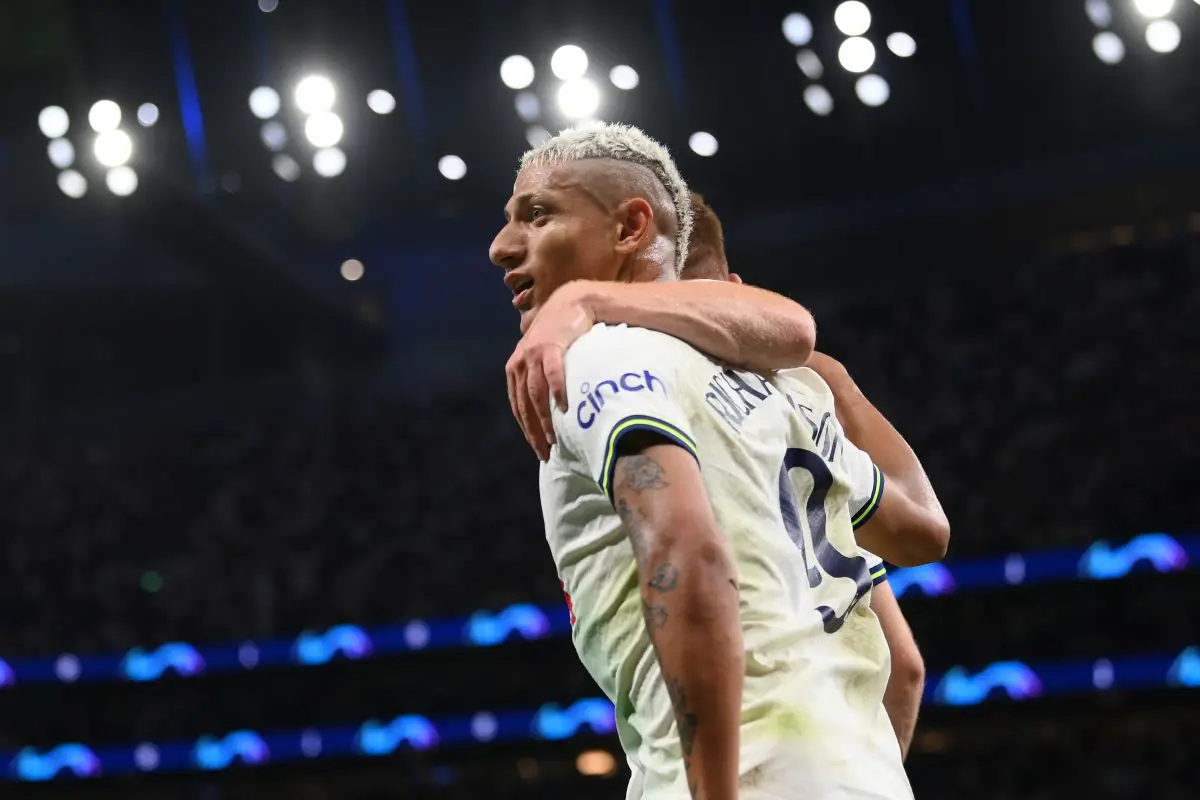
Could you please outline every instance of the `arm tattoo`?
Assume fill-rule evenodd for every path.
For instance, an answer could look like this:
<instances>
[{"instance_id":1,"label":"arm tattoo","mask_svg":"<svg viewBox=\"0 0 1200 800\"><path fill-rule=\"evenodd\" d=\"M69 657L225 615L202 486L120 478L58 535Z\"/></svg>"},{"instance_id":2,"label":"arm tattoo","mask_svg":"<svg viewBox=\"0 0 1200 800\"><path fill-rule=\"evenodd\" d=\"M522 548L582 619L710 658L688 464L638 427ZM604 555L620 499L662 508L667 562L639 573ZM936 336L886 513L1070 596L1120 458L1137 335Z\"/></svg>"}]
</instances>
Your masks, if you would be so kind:
<instances>
[{"instance_id":1,"label":"arm tattoo","mask_svg":"<svg viewBox=\"0 0 1200 800\"><path fill-rule=\"evenodd\" d=\"M651 589L655 590L661 593L666 593L675 589L678 581L678 571L676 567L668 562L664 562L655 567L652 577L646 586Z\"/></svg>"},{"instance_id":2,"label":"arm tattoo","mask_svg":"<svg viewBox=\"0 0 1200 800\"><path fill-rule=\"evenodd\" d=\"M695 738L699 723L698 716L690 710L684 688L681 681L665 673L663 677L676 717L685 769L688 773L689 786L694 794L695 790L690 772L691 761Z\"/></svg>"},{"instance_id":3,"label":"arm tattoo","mask_svg":"<svg viewBox=\"0 0 1200 800\"><path fill-rule=\"evenodd\" d=\"M642 605L644 618L648 633L653 639L653 634L664 626L669 618L669 615L665 607L661 605L650 604L643 600Z\"/></svg>"},{"instance_id":4,"label":"arm tattoo","mask_svg":"<svg viewBox=\"0 0 1200 800\"><path fill-rule=\"evenodd\" d=\"M651 457L643 454L624 456L621 460L623 468L623 484L631 490L637 492L668 487L670 484L665 481L665 473L660 464Z\"/></svg>"}]
</instances>

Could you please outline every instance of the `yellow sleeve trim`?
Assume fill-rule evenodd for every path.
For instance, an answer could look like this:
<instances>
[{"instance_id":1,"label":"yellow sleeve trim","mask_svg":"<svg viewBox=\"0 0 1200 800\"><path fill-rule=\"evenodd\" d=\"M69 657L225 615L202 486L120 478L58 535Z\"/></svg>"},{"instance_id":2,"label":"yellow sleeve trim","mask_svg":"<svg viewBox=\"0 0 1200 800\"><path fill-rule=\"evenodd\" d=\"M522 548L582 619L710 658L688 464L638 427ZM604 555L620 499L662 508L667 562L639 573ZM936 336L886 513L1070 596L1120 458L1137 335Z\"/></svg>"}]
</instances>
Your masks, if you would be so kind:
<instances>
[{"instance_id":1,"label":"yellow sleeve trim","mask_svg":"<svg viewBox=\"0 0 1200 800\"><path fill-rule=\"evenodd\" d=\"M631 432L641 430L651 431L657 433L688 451L699 461L696 445L693 439L677 427L663 420L648 416L637 415L624 418L613 426L608 436L605 449L599 486L611 502L613 477L615 472L617 447L622 437Z\"/></svg>"},{"instance_id":2,"label":"yellow sleeve trim","mask_svg":"<svg viewBox=\"0 0 1200 800\"><path fill-rule=\"evenodd\" d=\"M877 510L881 500L884 487L884 476L880 469L872 464L873 480L871 493L867 502L852 518L852 528L857 529L868 522Z\"/></svg>"}]
</instances>

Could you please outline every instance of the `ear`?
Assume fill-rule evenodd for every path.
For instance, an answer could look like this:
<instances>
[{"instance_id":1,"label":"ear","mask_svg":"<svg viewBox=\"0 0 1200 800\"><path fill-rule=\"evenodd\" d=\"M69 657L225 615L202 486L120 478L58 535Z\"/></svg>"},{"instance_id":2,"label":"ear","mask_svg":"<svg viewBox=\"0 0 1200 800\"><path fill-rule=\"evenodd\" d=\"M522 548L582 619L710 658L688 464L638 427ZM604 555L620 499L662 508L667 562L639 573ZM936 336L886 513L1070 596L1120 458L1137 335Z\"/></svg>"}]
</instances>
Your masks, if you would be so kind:
<instances>
[{"instance_id":1,"label":"ear","mask_svg":"<svg viewBox=\"0 0 1200 800\"><path fill-rule=\"evenodd\" d=\"M738 274L730 272L729 277L729 282L737 284L743 284L742 278Z\"/></svg>"},{"instance_id":2,"label":"ear","mask_svg":"<svg viewBox=\"0 0 1200 800\"><path fill-rule=\"evenodd\" d=\"M655 235L654 213L649 203L644 198L634 197L622 203L618 210L618 220L619 224L617 248L619 252L628 255L633 254Z\"/></svg>"}]
</instances>

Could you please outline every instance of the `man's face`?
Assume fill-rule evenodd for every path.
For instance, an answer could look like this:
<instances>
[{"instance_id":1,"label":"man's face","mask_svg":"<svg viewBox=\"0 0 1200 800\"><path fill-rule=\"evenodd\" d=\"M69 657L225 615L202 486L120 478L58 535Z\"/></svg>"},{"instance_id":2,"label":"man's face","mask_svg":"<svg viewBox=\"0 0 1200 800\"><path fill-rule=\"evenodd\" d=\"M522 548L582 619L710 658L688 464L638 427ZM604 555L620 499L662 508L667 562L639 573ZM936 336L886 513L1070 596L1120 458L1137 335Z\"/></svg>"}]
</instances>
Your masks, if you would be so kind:
<instances>
[{"instance_id":1,"label":"man's face","mask_svg":"<svg viewBox=\"0 0 1200 800\"><path fill-rule=\"evenodd\" d=\"M583 181L586 170L571 162L555 166L528 168L518 175L511 198L505 208L506 223L492 243L489 252L491 261L505 270L505 284L514 292L513 304L519 312L522 333L528 330L540 308L559 287L573 280L616 280L626 256L617 248L622 226L616 212L596 192L590 191Z\"/></svg>"}]
</instances>

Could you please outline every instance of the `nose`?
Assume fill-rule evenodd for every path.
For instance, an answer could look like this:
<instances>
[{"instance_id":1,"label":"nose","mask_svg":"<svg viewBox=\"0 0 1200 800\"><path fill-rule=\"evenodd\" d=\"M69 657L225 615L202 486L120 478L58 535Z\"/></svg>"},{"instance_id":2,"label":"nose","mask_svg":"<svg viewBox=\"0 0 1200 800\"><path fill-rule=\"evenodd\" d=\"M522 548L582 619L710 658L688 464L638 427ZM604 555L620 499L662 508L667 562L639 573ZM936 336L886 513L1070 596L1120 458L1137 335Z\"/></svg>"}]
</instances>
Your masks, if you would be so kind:
<instances>
[{"instance_id":1,"label":"nose","mask_svg":"<svg viewBox=\"0 0 1200 800\"><path fill-rule=\"evenodd\" d=\"M514 230L514 226L508 224L496 235L489 249L489 256L492 263L505 269L510 270L520 266L525 256L524 240L518 231Z\"/></svg>"}]
</instances>

